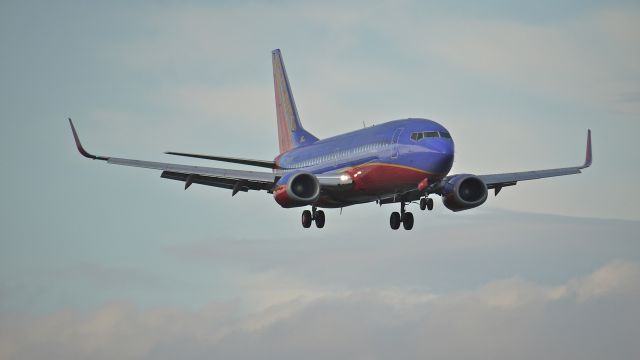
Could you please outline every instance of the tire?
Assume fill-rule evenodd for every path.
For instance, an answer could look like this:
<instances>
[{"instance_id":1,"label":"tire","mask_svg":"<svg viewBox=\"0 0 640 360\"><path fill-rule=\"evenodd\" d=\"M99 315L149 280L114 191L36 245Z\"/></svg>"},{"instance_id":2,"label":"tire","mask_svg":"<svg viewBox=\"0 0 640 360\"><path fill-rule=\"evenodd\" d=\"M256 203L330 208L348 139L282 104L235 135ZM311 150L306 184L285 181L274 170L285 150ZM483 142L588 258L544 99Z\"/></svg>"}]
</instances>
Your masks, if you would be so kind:
<instances>
[{"instance_id":1,"label":"tire","mask_svg":"<svg viewBox=\"0 0 640 360\"><path fill-rule=\"evenodd\" d=\"M390 227L394 230L395 230L399 229L401 221L400 214L397 212L392 212L390 218Z\"/></svg>"},{"instance_id":2,"label":"tire","mask_svg":"<svg viewBox=\"0 0 640 360\"><path fill-rule=\"evenodd\" d=\"M325 224L325 215L323 211L321 210L317 210L315 214L315 223L317 228L323 228Z\"/></svg>"},{"instance_id":3,"label":"tire","mask_svg":"<svg viewBox=\"0 0 640 360\"><path fill-rule=\"evenodd\" d=\"M424 211L427 207L428 200L426 198L422 198L420 199L420 203L419 205L420 209Z\"/></svg>"},{"instance_id":4,"label":"tire","mask_svg":"<svg viewBox=\"0 0 640 360\"><path fill-rule=\"evenodd\" d=\"M429 211L433 210L434 204L434 202L432 198L427 198L427 200L426 204L427 208Z\"/></svg>"},{"instance_id":5,"label":"tire","mask_svg":"<svg viewBox=\"0 0 640 360\"><path fill-rule=\"evenodd\" d=\"M405 213L402 218L402 223L405 230L410 230L413 228L414 222L414 218L412 213L410 212L405 212Z\"/></svg>"},{"instance_id":6,"label":"tire","mask_svg":"<svg viewBox=\"0 0 640 360\"><path fill-rule=\"evenodd\" d=\"M302 213L302 219L301 217L302 222L302 226L305 228L309 228L311 226L312 220L312 216L310 211L308 210L304 210Z\"/></svg>"}]
</instances>

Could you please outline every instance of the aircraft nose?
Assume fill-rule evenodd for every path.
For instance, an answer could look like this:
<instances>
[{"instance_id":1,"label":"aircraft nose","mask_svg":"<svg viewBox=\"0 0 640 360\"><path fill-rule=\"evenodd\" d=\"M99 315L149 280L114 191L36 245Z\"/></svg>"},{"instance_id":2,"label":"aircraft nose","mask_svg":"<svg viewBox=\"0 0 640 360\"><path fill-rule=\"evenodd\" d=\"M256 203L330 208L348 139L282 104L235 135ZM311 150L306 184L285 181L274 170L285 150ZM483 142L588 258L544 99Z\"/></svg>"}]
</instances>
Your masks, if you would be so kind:
<instances>
[{"instance_id":1,"label":"aircraft nose","mask_svg":"<svg viewBox=\"0 0 640 360\"><path fill-rule=\"evenodd\" d=\"M450 154L454 151L452 151L453 145L452 141L444 140L435 140L429 147L430 151L435 153L442 154Z\"/></svg>"},{"instance_id":2,"label":"aircraft nose","mask_svg":"<svg viewBox=\"0 0 640 360\"><path fill-rule=\"evenodd\" d=\"M452 166L454 157L454 147L452 141L440 141L436 144L432 144L430 147L430 157L432 160L431 164L432 172L440 174L444 174L448 173Z\"/></svg>"}]
</instances>

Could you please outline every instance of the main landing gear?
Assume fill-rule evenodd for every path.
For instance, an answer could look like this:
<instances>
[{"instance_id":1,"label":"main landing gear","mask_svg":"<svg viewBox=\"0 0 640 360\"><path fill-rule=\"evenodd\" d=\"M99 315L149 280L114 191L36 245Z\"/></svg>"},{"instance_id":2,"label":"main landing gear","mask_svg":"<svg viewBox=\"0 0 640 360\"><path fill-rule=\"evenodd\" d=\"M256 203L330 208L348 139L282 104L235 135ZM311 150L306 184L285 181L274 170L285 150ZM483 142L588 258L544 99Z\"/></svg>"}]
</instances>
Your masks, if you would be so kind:
<instances>
[{"instance_id":1,"label":"main landing gear","mask_svg":"<svg viewBox=\"0 0 640 360\"><path fill-rule=\"evenodd\" d=\"M405 202L403 201L399 204L401 204L401 209L400 213L397 212L393 212L390 217L390 227L394 230L399 229L401 222L405 230L412 230L414 223L414 218L412 212L405 212Z\"/></svg>"},{"instance_id":2,"label":"main landing gear","mask_svg":"<svg viewBox=\"0 0 640 360\"><path fill-rule=\"evenodd\" d=\"M317 228L323 228L325 224L325 213L321 210L317 210L315 206L313 206L311 211L307 210L303 210L301 221L302 219L302 226L305 228L309 228L314 220Z\"/></svg>"},{"instance_id":3,"label":"main landing gear","mask_svg":"<svg viewBox=\"0 0 640 360\"><path fill-rule=\"evenodd\" d=\"M401 201L401 212L393 212L390 217L390 227L394 230L399 229L401 224L405 230L412 230L414 223L414 218L412 212L405 212L405 207L406 203L403 201ZM419 204L421 210L426 210L424 209L432 210L434 205L433 198L422 197Z\"/></svg>"}]
</instances>

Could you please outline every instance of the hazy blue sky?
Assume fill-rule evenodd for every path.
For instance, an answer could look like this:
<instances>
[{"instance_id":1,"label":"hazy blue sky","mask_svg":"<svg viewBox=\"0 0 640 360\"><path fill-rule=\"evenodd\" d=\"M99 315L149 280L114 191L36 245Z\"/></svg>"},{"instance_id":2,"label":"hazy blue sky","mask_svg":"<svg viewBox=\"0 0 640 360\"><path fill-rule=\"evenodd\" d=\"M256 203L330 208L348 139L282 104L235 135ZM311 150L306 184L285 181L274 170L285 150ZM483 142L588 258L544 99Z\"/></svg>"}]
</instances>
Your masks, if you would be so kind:
<instances>
[{"instance_id":1,"label":"hazy blue sky","mask_svg":"<svg viewBox=\"0 0 640 360\"><path fill-rule=\"evenodd\" d=\"M391 358L639 358L640 242L640 153L636 148L640 125L640 6L634 1L505 1L205 2L59 2L3 1L0 5L0 220L0 359L77 358ZM269 159L278 154L270 50L281 48L304 126L320 138L397 118L426 116L448 127L456 143L455 172L487 173L577 165L583 161L587 127L593 129L594 165L583 174L508 187L481 208L453 215L436 200L436 210L426 214L413 207L417 225L411 232L389 230L388 215L396 207L368 205L327 212L327 228L303 230L299 223L300 209L282 210L267 193L242 193L232 198L229 191L195 185L183 192L181 183L160 179L159 172L106 165L78 156L65 118L73 117L86 147L94 153L151 160L190 162L161 154L169 150Z\"/></svg>"}]
</instances>

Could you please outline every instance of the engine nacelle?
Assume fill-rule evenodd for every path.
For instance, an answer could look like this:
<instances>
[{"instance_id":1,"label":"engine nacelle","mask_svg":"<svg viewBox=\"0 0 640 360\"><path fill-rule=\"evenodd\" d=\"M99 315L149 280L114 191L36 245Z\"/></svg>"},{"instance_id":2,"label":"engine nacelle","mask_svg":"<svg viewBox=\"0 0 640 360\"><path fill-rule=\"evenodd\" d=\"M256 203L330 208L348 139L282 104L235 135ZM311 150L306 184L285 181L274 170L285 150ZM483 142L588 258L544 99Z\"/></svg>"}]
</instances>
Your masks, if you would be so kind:
<instances>
[{"instance_id":1,"label":"engine nacelle","mask_svg":"<svg viewBox=\"0 0 640 360\"><path fill-rule=\"evenodd\" d=\"M442 197L444 205L449 209L455 212L474 208L481 205L486 201L488 194L486 184L477 176L469 174L461 174L450 178L445 184L442 190Z\"/></svg>"},{"instance_id":2,"label":"engine nacelle","mask_svg":"<svg viewBox=\"0 0 640 360\"><path fill-rule=\"evenodd\" d=\"M274 198L278 204L285 208L304 206L312 204L318 200L320 193L320 185L318 180L315 175L307 172L296 172L298 173L288 174L282 177L278 182L274 191Z\"/></svg>"}]
</instances>

